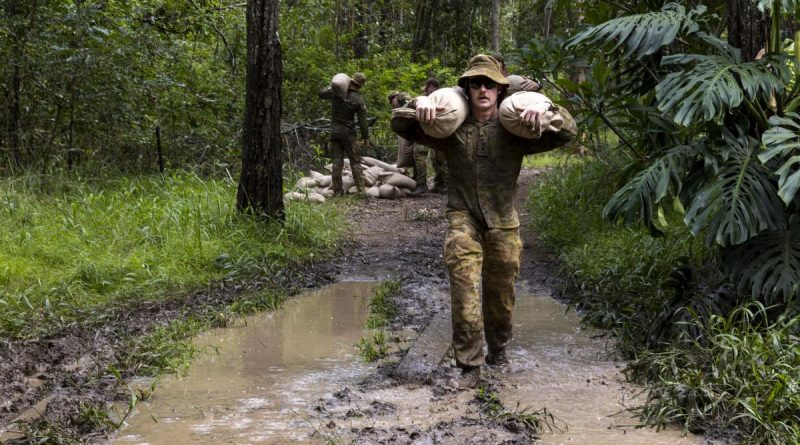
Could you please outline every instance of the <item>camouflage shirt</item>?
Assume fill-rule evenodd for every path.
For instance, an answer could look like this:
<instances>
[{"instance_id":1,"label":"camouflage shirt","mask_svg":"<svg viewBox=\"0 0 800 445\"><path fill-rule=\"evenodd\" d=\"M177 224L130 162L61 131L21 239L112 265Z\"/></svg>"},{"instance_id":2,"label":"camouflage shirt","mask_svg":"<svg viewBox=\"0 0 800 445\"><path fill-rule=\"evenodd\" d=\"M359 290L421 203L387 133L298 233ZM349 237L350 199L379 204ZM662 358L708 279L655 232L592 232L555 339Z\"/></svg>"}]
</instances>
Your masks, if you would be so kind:
<instances>
[{"instance_id":1,"label":"camouflage shirt","mask_svg":"<svg viewBox=\"0 0 800 445\"><path fill-rule=\"evenodd\" d=\"M360 93L352 90L348 90L346 99L343 99L329 86L320 91L319 97L323 99L327 99L331 101L331 117L332 135L339 134L354 134L356 129L354 116L357 115L362 139L368 138L368 126L365 101Z\"/></svg>"},{"instance_id":2,"label":"camouflage shirt","mask_svg":"<svg viewBox=\"0 0 800 445\"><path fill-rule=\"evenodd\" d=\"M519 220L515 205L518 178L524 155L542 152L564 145L575 137L577 129L574 120L562 107L556 106L556 111L561 113L564 119L561 131L557 133L545 133L540 139L525 139L512 134L503 128L498 117L482 124L470 117L450 136L441 140L425 135L415 118L392 117L392 129L401 136L415 143L420 143L446 152L449 171L449 179L447 211L467 211L490 229L507 229L519 227Z\"/></svg>"}]
</instances>

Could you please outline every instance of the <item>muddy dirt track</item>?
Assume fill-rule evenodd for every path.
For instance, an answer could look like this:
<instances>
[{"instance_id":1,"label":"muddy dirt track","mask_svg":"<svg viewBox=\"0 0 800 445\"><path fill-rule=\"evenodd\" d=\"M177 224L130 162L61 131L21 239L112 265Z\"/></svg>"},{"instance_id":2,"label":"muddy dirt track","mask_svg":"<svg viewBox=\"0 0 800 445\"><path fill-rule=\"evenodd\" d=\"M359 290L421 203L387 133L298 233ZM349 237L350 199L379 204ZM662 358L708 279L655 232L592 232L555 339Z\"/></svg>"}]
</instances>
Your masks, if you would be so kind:
<instances>
[{"instance_id":1,"label":"muddy dirt track","mask_svg":"<svg viewBox=\"0 0 800 445\"><path fill-rule=\"evenodd\" d=\"M100 327L78 326L56 337L33 343L0 343L0 425L5 425L25 411L42 412L45 418L81 433L85 441L106 442L107 432L82 429L73 419L81 401L102 402L117 399L119 387L111 378L99 379L94 377L113 360L126 336L146 332L151 326L230 302L250 286L276 285L295 291L317 288L341 280L397 278L403 283L400 314L390 328L395 332L410 332L412 338L423 333L431 320L449 307L441 244L445 228L445 195L429 194L424 197L394 201L366 200L349 210L353 228L352 237L336 260L278 274L261 283L220 285L173 302L138 306L131 310L121 310ZM604 341L580 330L574 315L564 315L564 309L551 299L555 263L538 245L526 226L524 198L538 171L523 171L517 205L523 221L524 252L518 288L518 307L525 315L516 319L556 333L555 346L535 339L545 336L521 327L512 343L510 368L485 371L481 386L498 396L509 411L527 413L544 409L555 416L551 429L540 436L542 443L601 444L701 443L676 431L656 434L653 430L630 428L635 421L626 415L608 416L624 409L623 402L637 390L621 383L620 364L609 359ZM458 388L453 382L457 372L446 357L425 381L400 379L394 371L402 359L402 350L356 381L344 383L309 406L316 423L303 437L316 443L461 444L524 444L539 440L517 416L492 416L481 406L475 389Z\"/></svg>"}]
</instances>

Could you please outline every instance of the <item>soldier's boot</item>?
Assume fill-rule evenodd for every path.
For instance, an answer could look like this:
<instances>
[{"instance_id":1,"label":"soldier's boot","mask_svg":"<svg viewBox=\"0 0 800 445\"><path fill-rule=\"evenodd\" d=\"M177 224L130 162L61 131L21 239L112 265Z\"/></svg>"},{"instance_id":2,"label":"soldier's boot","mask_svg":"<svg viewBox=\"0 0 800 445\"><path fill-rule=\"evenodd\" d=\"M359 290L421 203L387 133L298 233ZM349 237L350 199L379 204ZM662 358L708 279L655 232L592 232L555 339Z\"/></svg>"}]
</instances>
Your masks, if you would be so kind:
<instances>
[{"instance_id":1,"label":"soldier's boot","mask_svg":"<svg viewBox=\"0 0 800 445\"><path fill-rule=\"evenodd\" d=\"M455 386L461 389L473 389L477 387L480 382L481 378L481 366L469 366L467 367L463 367L460 375L455 382Z\"/></svg>"},{"instance_id":2,"label":"soldier's boot","mask_svg":"<svg viewBox=\"0 0 800 445\"><path fill-rule=\"evenodd\" d=\"M509 364L509 360L505 350L501 350L497 352L489 352L486 358L486 362L488 365L501 367Z\"/></svg>"},{"instance_id":3,"label":"soldier's boot","mask_svg":"<svg viewBox=\"0 0 800 445\"><path fill-rule=\"evenodd\" d=\"M418 183L415 189L409 193L409 196L416 197L422 196L427 192L427 188L426 184L422 183Z\"/></svg>"}]
</instances>

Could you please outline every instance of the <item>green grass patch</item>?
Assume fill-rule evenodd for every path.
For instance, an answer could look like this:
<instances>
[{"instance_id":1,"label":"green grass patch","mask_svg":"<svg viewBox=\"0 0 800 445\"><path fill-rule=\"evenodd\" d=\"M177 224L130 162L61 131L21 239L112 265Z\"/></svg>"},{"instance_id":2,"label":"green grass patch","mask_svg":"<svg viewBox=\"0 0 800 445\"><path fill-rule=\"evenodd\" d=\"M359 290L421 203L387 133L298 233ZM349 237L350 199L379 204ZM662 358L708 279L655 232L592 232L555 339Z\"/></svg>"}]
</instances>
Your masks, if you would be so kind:
<instances>
[{"instance_id":1,"label":"green grass patch","mask_svg":"<svg viewBox=\"0 0 800 445\"><path fill-rule=\"evenodd\" d=\"M372 332L370 336L361 338L357 346L358 347L360 356L367 362L374 362L387 356L389 352L388 335L386 331L382 329L379 329Z\"/></svg>"},{"instance_id":2,"label":"green grass patch","mask_svg":"<svg viewBox=\"0 0 800 445\"><path fill-rule=\"evenodd\" d=\"M779 319L772 323L766 309L757 302L735 310L725 317L713 316L707 321L692 321L705 335L658 351L646 351L625 370L634 378L643 379L649 383L648 402L638 410L643 419L650 424L662 425L671 422L682 423L689 431L702 431L732 427L742 434L744 443L777 445L800 443L800 342L796 334L800 317Z\"/></svg>"},{"instance_id":3,"label":"green grass patch","mask_svg":"<svg viewBox=\"0 0 800 445\"><path fill-rule=\"evenodd\" d=\"M583 162L583 158L569 153L563 150L555 150L523 157L523 168L541 169L567 165Z\"/></svg>"},{"instance_id":4,"label":"green grass patch","mask_svg":"<svg viewBox=\"0 0 800 445\"><path fill-rule=\"evenodd\" d=\"M370 308L368 317L365 323L365 327L371 329L384 327L388 325L397 312L397 308L395 300L401 289L401 283L397 280L388 280L380 284L375 292L375 296L370 301Z\"/></svg>"},{"instance_id":5,"label":"green grass patch","mask_svg":"<svg viewBox=\"0 0 800 445\"><path fill-rule=\"evenodd\" d=\"M478 405L481 412L491 420L503 424L512 424L521 427L531 435L542 433L546 429L550 431L560 431L564 430L556 426L556 418L545 408L534 411L526 408L522 408L518 405L514 410L507 409L494 391L485 387L479 387L474 400Z\"/></svg>"},{"instance_id":6,"label":"green grass patch","mask_svg":"<svg viewBox=\"0 0 800 445\"><path fill-rule=\"evenodd\" d=\"M5 229L0 235L0 338L28 338L78 322L91 322L101 317L107 307L131 301L164 299L202 287L216 280L239 279L258 274L271 274L289 265L324 256L334 250L345 225L344 218L334 206L289 202L285 225L267 224L256 218L238 213L235 208L236 184L228 179L205 179L189 173L179 173L169 176L150 176L93 182L29 176L0 181L0 219Z\"/></svg>"}]
</instances>

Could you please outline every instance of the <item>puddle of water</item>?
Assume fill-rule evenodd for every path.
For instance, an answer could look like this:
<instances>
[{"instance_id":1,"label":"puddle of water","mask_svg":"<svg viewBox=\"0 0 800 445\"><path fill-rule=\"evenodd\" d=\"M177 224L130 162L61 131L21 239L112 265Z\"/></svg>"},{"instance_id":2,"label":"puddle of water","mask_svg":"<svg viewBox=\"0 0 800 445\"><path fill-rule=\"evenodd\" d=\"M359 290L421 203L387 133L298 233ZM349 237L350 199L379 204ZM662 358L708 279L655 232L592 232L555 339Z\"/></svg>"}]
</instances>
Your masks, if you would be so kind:
<instances>
[{"instance_id":1,"label":"puddle of water","mask_svg":"<svg viewBox=\"0 0 800 445\"><path fill-rule=\"evenodd\" d=\"M632 405L631 400L620 400L622 393L632 397L638 388L624 383L620 370L623 364L606 359L604 340L591 338L591 332L581 331L576 314L572 311L565 313L565 307L549 297L519 292L515 309L514 339L508 352L512 363L507 374L501 374L501 380L508 385L498 392L505 406L511 409L517 406L537 410L544 407L569 427L564 433L544 433L539 444L548 445L574 444L605 445L645 444L649 445L700 444L701 440L695 437L684 437L681 431L669 430L657 432L652 428L639 429L632 427L639 422L628 414L619 412Z\"/></svg>"},{"instance_id":2,"label":"puddle of water","mask_svg":"<svg viewBox=\"0 0 800 445\"><path fill-rule=\"evenodd\" d=\"M166 378L159 384L150 402L141 402L113 442L143 444L159 443L176 444L258 443L273 444L308 440L321 421L313 418L313 407L319 399L366 375L373 368L361 362L354 346L363 335L363 325L368 312L368 299L378 284L374 282L341 282L289 301L282 310L247 318L246 324L230 328L211 330L194 340L198 347L213 346L217 351L202 355L193 362L185 378Z\"/></svg>"}]
</instances>

